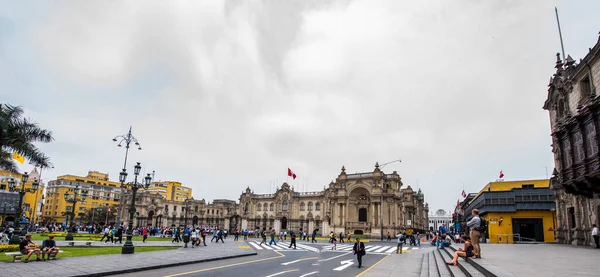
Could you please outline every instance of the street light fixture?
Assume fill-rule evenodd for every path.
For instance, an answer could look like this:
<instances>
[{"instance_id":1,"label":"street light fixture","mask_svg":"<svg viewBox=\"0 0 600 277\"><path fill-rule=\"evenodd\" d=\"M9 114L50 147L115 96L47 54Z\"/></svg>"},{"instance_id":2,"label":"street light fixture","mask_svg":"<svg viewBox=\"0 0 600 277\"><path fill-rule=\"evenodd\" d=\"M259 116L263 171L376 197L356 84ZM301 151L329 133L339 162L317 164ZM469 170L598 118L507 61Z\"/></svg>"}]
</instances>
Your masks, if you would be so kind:
<instances>
[{"instance_id":1,"label":"street light fixture","mask_svg":"<svg viewBox=\"0 0 600 277\"><path fill-rule=\"evenodd\" d=\"M138 150L142 150L141 146L139 142L132 134L132 128L130 125L130 128L127 134L117 136L112 139L115 142L119 141L118 142L118 147L122 147L122 144L124 141L126 150L123 169L124 171L127 166L128 151L132 142L138 147ZM119 205L118 208L116 221L120 226L120 211L122 207ZM121 182L122 187L123 187L125 178ZM125 174L126 178L127 174ZM121 181L121 177L120 175L120 179ZM119 203L120 204L120 200Z\"/></svg>"},{"instance_id":2,"label":"street light fixture","mask_svg":"<svg viewBox=\"0 0 600 277\"><path fill-rule=\"evenodd\" d=\"M192 201L190 198L186 198L184 201L185 208L184 215L184 228L187 228L187 222L189 211L189 207Z\"/></svg>"},{"instance_id":3,"label":"street light fixture","mask_svg":"<svg viewBox=\"0 0 600 277\"><path fill-rule=\"evenodd\" d=\"M25 185L29 177L28 173L26 171L21 177L21 182L17 185L14 179L10 178L8 181L9 191L14 192L19 192L19 202L16 211L16 220L18 225L14 226L19 230L12 235L10 239L9 244L19 244L20 240L19 235L21 231L21 216L23 212L22 207L23 198L26 193L32 193L38 190L39 184L37 180L33 181L31 188L25 188Z\"/></svg>"},{"instance_id":4,"label":"street light fixture","mask_svg":"<svg viewBox=\"0 0 600 277\"><path fill-rule=\"evenodd\" d=\"M149 173L144 179L145 183L138 183L138 177L141 170L141 166L139 162L134 167L134 182L125 183L128 174L127 173L125 167L122 171L119 176L123 188L129 188L132 192L132 196L130 205L129 210L129 219L127 232L126 237L126 241L122 248L122 254L134 254L134 246L132 242L133 230L133 221L135 213L136 213L135 202L137 190L141 188L148 189L152 180L152 178Z\"/></svg>"},{"instance_id":5,"label":"street light fixture","mask_svg":"<svg viewBox=\"0 0 600 277\"><path fill-rule=\"evenodd\" d=\"M66 238L65 236L65 241L71 241L74 239L73 236L74 229L75 213L76 203L82 201L86 201L88 194L88 190L83 190L82 189L80 193L79 185L76 185L74 189L72 194L66 193L63 196L66 203L72 203L71 219L69 223L69 214L66 215L68 232Z\"/></svg>"}]
</instances>

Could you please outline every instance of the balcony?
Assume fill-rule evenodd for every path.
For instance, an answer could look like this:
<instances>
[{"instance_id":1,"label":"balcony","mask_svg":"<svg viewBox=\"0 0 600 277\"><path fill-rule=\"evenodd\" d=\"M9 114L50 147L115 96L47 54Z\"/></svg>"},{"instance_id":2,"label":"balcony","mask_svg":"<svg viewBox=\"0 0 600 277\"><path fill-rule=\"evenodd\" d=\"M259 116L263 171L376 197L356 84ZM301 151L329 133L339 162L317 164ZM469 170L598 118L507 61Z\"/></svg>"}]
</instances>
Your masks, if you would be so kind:
<instances>
[{"instance_id":1,"label":"balcony","mask_svg":"<svg viewBox=\"0 0 600 277\"><path fill-rule=\"evenodd\" d=\"M345 228L354 229L361 229L366 230L371 228L371 222L346 222L345 224Z\"/></svg>"}]
</instances>

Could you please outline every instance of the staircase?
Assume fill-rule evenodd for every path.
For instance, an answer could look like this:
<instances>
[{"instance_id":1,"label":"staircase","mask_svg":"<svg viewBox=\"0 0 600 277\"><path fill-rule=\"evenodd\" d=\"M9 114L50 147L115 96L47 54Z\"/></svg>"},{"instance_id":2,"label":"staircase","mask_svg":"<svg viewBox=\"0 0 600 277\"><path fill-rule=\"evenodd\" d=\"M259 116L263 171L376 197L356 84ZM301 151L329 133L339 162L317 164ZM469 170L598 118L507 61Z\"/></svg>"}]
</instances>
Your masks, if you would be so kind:
<instances>
[{"instance_id":1,"label":"staircase","mask_svg":"<svg viewBox=\"0 0 600 277\"><path fill-rule=\"evenodd\" d=\"M447 265L446 262L451 261L454 253L458 247L450 246L443 249L434 249L433 251L423 254L423 256L420 273L419 277L514 277L514 275L492 265L485 261L485 259L466 259L459 257L457 264L457 266Z\"/></svg>"}]
</instances>

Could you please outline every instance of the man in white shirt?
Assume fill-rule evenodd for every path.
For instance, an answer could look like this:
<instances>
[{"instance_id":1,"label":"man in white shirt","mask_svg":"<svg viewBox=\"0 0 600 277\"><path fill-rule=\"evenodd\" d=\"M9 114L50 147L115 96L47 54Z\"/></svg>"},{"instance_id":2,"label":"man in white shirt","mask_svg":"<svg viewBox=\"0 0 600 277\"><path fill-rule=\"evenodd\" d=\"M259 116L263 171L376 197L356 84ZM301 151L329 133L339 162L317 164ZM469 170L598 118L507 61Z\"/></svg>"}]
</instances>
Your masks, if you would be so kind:
<instances>
[{"instance_id":1,"label":"man in white shirt","mask_svg":"<svg viewBox=\"0 0 600 277\"><path fill-rule=\"evenodd\" d=\"M196 229L192 229L191 236L191 244L193 249L195 245L196 246L200 244L199 243L198 238L199 238L198 234L198 230Z\"/></svg>"},{"instance_id":2,"label":"man in white shirt","mask_svg":"<svg viewBox=\"0 0 600 277\"><path fill-rule=\"evenodd\" d=\"M596 224L593 224L592 227L592 235L594 239L595 244L595 248L600 248L600 244L599 239L600 241L600 235L599 230Z\"/></svg>"}]
</instances>

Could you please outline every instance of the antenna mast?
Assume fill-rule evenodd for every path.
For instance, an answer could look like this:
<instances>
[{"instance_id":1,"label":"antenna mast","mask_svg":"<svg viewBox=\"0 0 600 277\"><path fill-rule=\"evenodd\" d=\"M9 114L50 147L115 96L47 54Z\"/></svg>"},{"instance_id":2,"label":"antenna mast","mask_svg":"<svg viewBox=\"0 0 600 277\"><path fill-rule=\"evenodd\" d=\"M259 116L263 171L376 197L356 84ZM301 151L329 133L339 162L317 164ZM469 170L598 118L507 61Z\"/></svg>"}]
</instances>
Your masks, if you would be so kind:
<instances>
[{"instance_id":1,"label":"antenna mast","mask_svg":"<svg viewBox=\"0 0 600 277\"><path fill-rule=\"evenodd\" d=\"M560 40L562 53L562 59L565 60L566 60L565 52L564 47L563 41L561 28L559 19L557 7L555 7L555 11L558 28Z\"/></svg>"}]
</instances>

